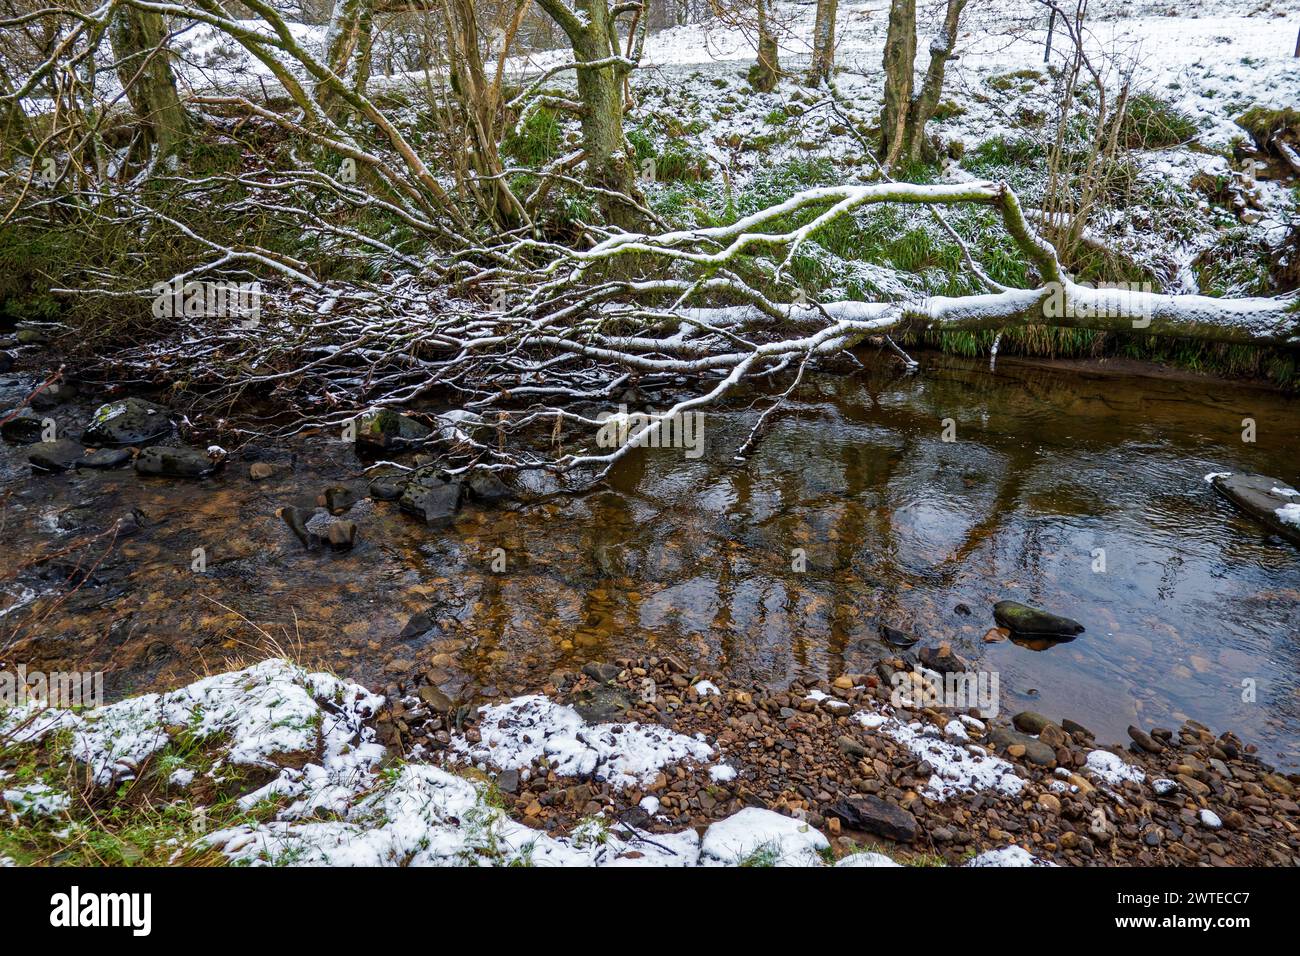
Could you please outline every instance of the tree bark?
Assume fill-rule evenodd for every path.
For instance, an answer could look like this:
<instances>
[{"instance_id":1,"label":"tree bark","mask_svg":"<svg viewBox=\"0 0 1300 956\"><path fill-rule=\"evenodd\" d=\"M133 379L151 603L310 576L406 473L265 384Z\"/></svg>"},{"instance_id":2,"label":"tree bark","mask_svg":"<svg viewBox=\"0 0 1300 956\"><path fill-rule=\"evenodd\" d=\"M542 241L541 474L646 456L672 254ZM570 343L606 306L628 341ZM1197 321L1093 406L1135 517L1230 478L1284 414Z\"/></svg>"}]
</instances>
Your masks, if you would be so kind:
<instances>
[{"instance_id":1,"label":"tree bark","mask_svg":"<svg viewBox=\"0 0 1300 956\"><path fill-rule=\"evenodd\" d=\"M892 167L902 150L906 134L907 116L911 104L916 43L916 0L892 0L883 61L885 75L884 98L882 112L880 154L887 167Z\"/></svg>"},{"instance_id":2,"label":"tree bark","mask_svg":"<svg viewBox=\"0 0 1300 956\"><path fill-rule=\"evenodd\" d=\"M122 5L114 15L109 30L119 80L135 113L146 125L159 158L167 156L183 143L188 130L189 121L179 97L166 43L167 30L160 14Z\"/></svg>"},{"instance_id":3,"label":"tree bark","mask_svg":"<svg viewBox=\"0 0 1300 956\"><path fill-rule=\"evenodd\" d=\"M968 0L948 0L942 31L932 39L930 46L930 60L920 93L913 97L909 105L901 153L907 162L914 163L921 159L925 141L925 128L937 108L942 91L947 62L952 56L960 23L960 17Z\"/></svg>"},{"instance_id":4,"label":"tree bark","mask_svg":"<svg viewBox=\"0 0 1300 956\"><path fill-rule=\"evenodd\" d=\"M835 43L835 21L837 13L838 0L818 0L814 27L812 60L807 78L808 85L818 86L829 81L833 66Z\"/></svg>"},{"instance_id":5,"label":"tree bark","mask_svg":"<svg viewBox=\"0 0 1300 956\"><path fill-rule=\"evenodd\" d=\"M600 201L602 212L607 222L625 229L637 228L644 223L644 217L637 207L643 198L638 186L631 152L623 132L622 121L624 108L623 83L631 68L619 45L617 31L607 0L578 0L575 13L561 0L538 0L539 5L565 33L574 52L577 64L577 93L581 104L580 121L588 184L601 190Z\"/></svg>"},{"instance_id":6,"label":"tree bark","mask_svg":"<svg viewBox=\"0 0 1300 956\"><path fill-rule=\"evenodd\" d=\"M756 11L758 38L757 61L749 72L749 81L754 88L761 92L770 92L778 85L780 74L778 45L771 31L767 11L767 0L756 0Z\"/></svg>"}]
</instances>

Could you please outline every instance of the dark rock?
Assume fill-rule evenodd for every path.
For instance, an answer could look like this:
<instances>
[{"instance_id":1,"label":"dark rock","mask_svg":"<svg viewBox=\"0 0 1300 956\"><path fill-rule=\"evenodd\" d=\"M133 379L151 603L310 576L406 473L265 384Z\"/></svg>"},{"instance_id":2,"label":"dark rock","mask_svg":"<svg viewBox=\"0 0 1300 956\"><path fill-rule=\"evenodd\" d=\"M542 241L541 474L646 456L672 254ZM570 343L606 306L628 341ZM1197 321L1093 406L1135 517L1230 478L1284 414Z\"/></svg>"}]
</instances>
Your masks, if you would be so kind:
<instances>
[{"instance_id":1,"label":"dark rock","mask_svg":"<svg viewBox=\"0 0 1300 956\"><path fill-rule=\"evenodd\" d=\"M36 392L32 395L30 403L33 408L39 411L44 411L52 409L76 397L77 393L76 387L69 383L55 382Z\"/></svg>"},{"instance_id":2,"label":"dark rock","mask_svg":"<svg viewBox=\"0 0 1300 956\"><path fill-rule=\"evenodd\" d=\"M453 710L455 705L451 698L439 688L433 685L426 684L420 687L418 694L421 700L437 713L447 713Z\"/></svg>"},{"instance_id":3,"label":"dark rock","mask_svg":"<svg viewBox=\"0 0 1300 956\"><path fill-rule=\"evenodd\" d=\"M397 638L402 641L410 641L424 636L435 627L435 621L431 613L426 611L422 611L412 615Z\"/></svg>"},{"instance_id":4,"label":"dark rock","mask_svg":"<svg viewBox=\"0 0 1300 956\"><path fill-rule=\"evenodd\" d=\"M1016 744L1025 747L1025 759L1037 765L1050 767L1056 763L1056 755L1052 747L1030 736L1005 727L998 727L989 732L988 741L996 747L1003 750Z\"/></svg>"},{"instance_id":5,"label":"dark rock","mask_svg":"<svg viewBox=\"0 0 1300 956\"><path fill-rule=\"evenodd\" d=\"M130 462L132 458L131 452L124 448L107 448L98 450L87 455L75 462L75 467L79 468L100 469L110 469L122 466Z\"/></svg>"},{"instance_id":6,"label":"dark rock","mask_svg":"<svg viewBox=\"0 0 1300 956\"><path fill-rule=\"evenodd\" d=\"M497 788L504 793L511 794L517 793L519 787L520 779L518 770L506 770L499 773L495 780Z\"/></svg>"},{"instance_id":7,"label":"dark rock","mask_svg":"<svg viewBox=\"0 0 1300 956\"><path fill-rule=\"evenodd\" d=\"M435 466L429 465L417 469L412 473L400 496L399 503L402 510L421 518L432 527L443 527L450 524L459 508L462 489L461 483L445 481Z\"/></svg>"},{"instance_id":8,"label":"dark rock","mask_svg":"<svg viewBox=\"0 0 1300 956\"><path fill-rule=\"evenodd\" d=\"M357 497L350 489L342 486L333 486L325 490L320 500L324 507L333 515L341 515L355 504Z\"/></svg>"},{"instance_id":9,"label":"dark rock","mask_svg":"<svg viewBox=\"0 0 1300 956\"><path fill-rule=\"evenodd\" d=\"M1070 639L1086 630L1083 625L1071 619L1059 616L1012 601L1001 601L994 606L994 616L997 623L1017 634L1064 639Z\"/></svg>"},{"instance_id":10,"label":"dark rock","mask_svg":"<svg viewBox=\"0 0 1300 956\"><path fill-rule=\"evenodd\" d=\"M1081 734L1086 737L1091 738L1096 737L1089 729L1078 723L1070 719L1066 718L1061 723L1062 728L1069 733L1074 734Z\"/></svg>"},{"instance_id":11,"label":"dark rock","mask_svg":"<svg viewBox=\"0 0 1300 956\"><path fill-rule=\"evenodd\" d=\"M389 501L399 500L412 472L394 468L389 468L378 472L371 478L368 487L370 497L376 500Z\"/></svg>"},{"instance_id":12,"label":"dark rock","mask_svg":"<svg viewBox=\"0 0 1300 956\"><path fill-rule=\"evenodd\" d=\"M611 683L616 680L622 669L617 664L596 662L588 662L582 666L582 673L601 683Z\"/></svg>"},{"instance_id":13,"label":"dark rock","mask_svg":"<svg viewBox=\"0 0 1300 956\"><path fill-rule=\"evenodd\" d=\"M855 759L860 759L868 756L869 752L865 746L853 738L846 735L839 737L837 742L840 752Z\"/></svg>"},{"instance_id":14,"label":"dark rock","mask_svg":"<svg viewBox=\"0 0 1300 956\"><path fill-rule=\"evenodd\" d=\"M603 685L580 692L574 700L573 707L587 723L602 723L615 721L622 717L633 704L632 698L622 689L607 685Z\"/></svg>"},{"instance_id":15,"label":"dark rock","mask_svg":"<svg viewBox=\"0 0 1300 956\"><path fill-rule=\"evenodd\" d=\"M334 551L345 551L350 550L354 547L357 530L356 522L350 521L338 521L330 524L327 530L327 539L330 546Z\"/></svg>"},{"instance_id":16,"label":"dark rock","mask_svg":"<svg viewBox=\"0 0 1300 956\"><path fill-rule=\"evenodd\" d=\"M470 496L475 500L482 503L493 503L513 498L512 492L495 473L484 468L475 468L469 473L465 483Z\"/></svg>"},{"instance_id":17,"label":"dark rock","mask_svg":"<svg viewBox=\"0 0 1300 956\"><path fill-rule=\"evenodd\" d=\"M0 351L0 374L9 372L14 367L15 358L12 353L5 351Z\"/></svg>"},{"instance_id":18,"label":"dark rock","mask_svg":"<svg viewBox=\"0 0 1300 956\"><path fill-rule=\"evenodd\" d=\"M954 608L955 613L961 616L969 616L973 613L971 608L964 603L958 603Z\"/></svg>"},{"instance_id":19,"label":"dark rock","mask_svg":"<svg viewBox=\"0 0 1300 956\"><path fill-rule=\"evenodd\" d=\"M946 643L937 648L927 647L917 652L917 657L926 668L939 673L962 673L971 669L970 663L952 651Z\"/></svg>"},{"instance_id":20,"label":"dark rock","mask_svg":"<svg viewBox=\"0 0 1300 956\"><path fill-rule=\"evenodd\" d=\"M314 550L320 546L322 542L319 536L307 528L307 523L314 513L312 510L295 507L286 507L280 510L280 516L291 529L295 535L308 550Z\"/></svg>"},{"instance_id":21,"label":"dark rock","mask_svg":"<svg viewBox=\"0 0 1300 956\"><path fill-rule=\"evenodd\" d=\"M906 648L915 645L919 639L914 635L881 623L879 627L879 632L884 642L893 646Z\"/></svg>"},{"instance_id":22,"label":"dark rock","mask_svg":"<svg viewBox=\"0 0 1300 956\"><path fill-rule=\"evenodd\" d=\"M1164 749L1162 745L1145 732L1134 726L1130 725L1127 729L1127 733L1137 746L1146 752L1155 754L1160 752Z\"/></svg>"},{"instance_id":23,"label":"dark rock","mask_svg":"<svg viewBox=\"0 0 1300 956\"><path fill-rule=\"evenodd\" d=\"M910 812L871 795L844 798L827 808L826 815L840 819L845 826L877 835L897 842L910 843L915 839L918 831L917 821Z\"/></svg>"},{"instance_id":24,"label":"dark rock","mask_svg":"<svg viewBox=\"0 0 1300 956\"><path fill-rule=\"evenodd\" d=\"M428 426L393 409L380 408L364 413L358 417L356 425L356 440L359 452L371 452L401 450L422 443L433 432Z\"/></svg>"},{"instance_id":25,"label":"dark rock","mask_svg":"<svg viewBox=\"0 0 1300 956\"><path fill-rule=\"evenodd\" d=\"M83 444L94 446L118 446L145 445L171 434L173 429L173 424L166 409L141 399L132 397L103 405L98 408L82 435Z\"/></svg>"},{"instance_id":26,"label":"dark rock","mask_svg":"<svg viewBox=\"0 0 1300 956\"><path fill-rule=\"evenodd\" d=\"M82 457L84 449L80 444L69 439L59 439L52 442L40 442L31 446L28 457L33 469L48 472L59 472L72 469Z\"/></svg>"},{"instance_id":27,"label":"dark rock","mask_svg":"<svg viewBox=\"0 0 1300 956\"><path fill-rule=\"evenodd\" d=\"M1028 734L1038 735L1043 728L1052 722L1044 716L1036 712L1026 711L1017 714L1011 719L1016 728Z\"/></svg>"},{"instance_id":28,"label":"dark rock","mask_svg":"<svg viewBox=\"0 0 1300 956\"><path fill-rule=\"evenodd\" d=\"M190 447L151 446L140 452L135 461L135 467L138 474L164 477L194 479L206 477L221 467L224 459L199 449Z\"/></svg>"},{"instance_id":29,"label":"dark rock","mask_svg":"<svg viewBox=\"0 0 1300 956\"><path fill-rule=\"evenodd\" d=\"M1240 509L1292 542L1300 545L1300 513L1291 521L1283 520L1278 511L1293 506L1290 511L1300 511L1300 496L1290 484L1271 477L1255 474L1215 475L1211 480L1212 487Z\"/></svg>"},{"instance_id":30,"label":"dark rock","mask_svg":"<svg viewBox=\"0 0 1300 956\"><path fill-rule=\"evenodd\" d=\"M0 427L0 434L8 441L28 444L43 441L44 419L36 414L29 408L25 407L12 417L2 416L6 419Z\"/></svg>"}]
</instances>

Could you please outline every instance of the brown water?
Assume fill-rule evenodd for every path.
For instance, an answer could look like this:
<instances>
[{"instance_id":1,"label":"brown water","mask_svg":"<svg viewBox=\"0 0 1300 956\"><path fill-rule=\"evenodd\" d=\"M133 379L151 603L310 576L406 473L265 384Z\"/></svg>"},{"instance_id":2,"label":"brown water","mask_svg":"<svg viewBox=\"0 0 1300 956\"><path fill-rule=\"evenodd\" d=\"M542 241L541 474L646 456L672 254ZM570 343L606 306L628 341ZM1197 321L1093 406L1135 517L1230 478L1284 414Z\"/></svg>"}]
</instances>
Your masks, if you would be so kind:
<instances>
[{"instance_id":1,"label":"brown water","mask_svg":"<svg viewBox=\"0 0 1300 956\"><path fill-rule=\"evenodd\" d=\"M1075 718L1106 740L1124 740L1127 724L1172 725L1189 715L1218 730L1233 729L1282 766L1300 767L1300 549L1272 537L1212 493L1202 477L1210 471L1257 470L1294 484L1300 477L1300 401L1266 391L1197 381L1086 374L1005 362L991 375L982 365L929 356L920 375L904 379L866 355L867 374L812 377L746 465L730 460L762 408L745 401L705 417L706 455L694 462L672 448L636 452L601 490L488 510L469 506L450 530L432 531L383 502L359 519L360 544L349 554L307 553L274 513L281 505L309 503L326 486L356 479L361 469L349 446L322 434L269 448L283 463L275 478L254 484L238 459L215 479L191 483L139 478L129 470L32 478L21 447L0 448L4 548L0 566L0 666L106 671L111 696L170 685L276 648L375 685L426 668L455 697L533 690L553 671L589 660L658 651L770 684L861 669L882 654L880 623L914 632L927 645L944 641L999 674L1004 708ZM1077 640L1037 650L1010 642L985 644L994 601L1012 598L1076 618L1088 628ZM439 625L428 639L397 640L410 615L430 609ZM145 514L144 530L125 538L103 533L133 507ZM13 376L0 380L0 398L11 403L29 384ZM83 405L54 413L69 426L90 410ZM1257 442L1241 441L1247 416L1257 422ZM190 570L197 547L206 549L207 571ZM956 442L942 441L945 418L956 420ZM503 549L505 572L491 571L495 548ZM1105 572L1093 571L1098 548L1105 550ZM1247 680L1255 682L1255 701L1242 700Z\"/></svg>"}]
</instances>

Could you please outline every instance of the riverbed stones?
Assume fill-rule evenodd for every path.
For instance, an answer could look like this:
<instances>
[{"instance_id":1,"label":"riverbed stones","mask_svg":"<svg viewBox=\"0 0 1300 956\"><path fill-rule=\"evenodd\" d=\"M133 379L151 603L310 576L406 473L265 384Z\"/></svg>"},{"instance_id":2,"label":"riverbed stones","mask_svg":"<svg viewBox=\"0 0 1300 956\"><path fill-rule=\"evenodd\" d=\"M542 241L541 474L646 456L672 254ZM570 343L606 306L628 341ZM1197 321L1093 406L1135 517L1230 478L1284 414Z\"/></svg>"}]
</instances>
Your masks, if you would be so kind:
<instances>
[{"instance_id":1,"label":"riverbed stones","mask_svg":"<svg viewBox=\"0 0 1300 956\"><path fill-rule=\"evenodd\" d=\"M173 427L168 411L164 408L139 398L132 397L101 405L95 412L82 435L83 443L93 446L138 446L147 445L171 434Z\"/></svg>"},{"instance_id":2,"label":"riverbed stones","mask_svg":"<svg viewBox=\"0 0 1300 956\"><path fill-rule=\"evenodd\" d=\"M611 722L621 719L633 703L633 698L624 690L614 686L602 684L580 692L574 700L573 707L585 722L592 724Z\"/></svg>"},{"instance_id":3,"label":"riverbed stones","mask_svg":"<svg viewBox=\"0 0 1300 956\"><path fill-rule=\"evenodd\" d=\"M274 468L269 462L253 462L249 467L249 476L252 481L261 481L271 477L274 473Z\"/></svg>"},{"instance_id":4,"label":"riverbed stones","mask_svg":"<svg viewBox=\"0 0 1300 956\"><path fill-rule=\"evenodd\" d=\"M310 509L289 506L280 509L279 515L307 550L314 550L321 546L322 542L321 537L308 527L308 523L315 512Z\"/></svg>"},{"instance_id":5,"label":"riverbed stones","mask_svg":"<svg viewBox=\"0 0 1300 956\"><path fill-rule=\"evenodd\" d=\"M998 624L1019 635L1060 639L1070 639L1085 631L1084 626L1077 621L1013 601L1001 601L994 606L993 613Z\"/></svg>"},{"instance_id":6,"label":"riverbed stones","mask_svg":"<svg viewBox=\"0 0 1300 956\"><path fill-rule=\"evenodd\" d=\"M354 547L357 534L357 526L355 522L342 520L329 523L326 533L326 539L331 549L337 552L348 551Z\"/></svg>"},{"instance_id":7,"label":"riverbed stones","mask_svg":"<svg viewBox=\"0 0 1300 956\"><path fill-rule=\"evenodd\" d=\"M879 633L884 642L894 647L907 648L917 644L919 639L909 632L882 623L879 627Z\"/></svg>"},{"instance_id":8,"label":"riverbed stones","mask_svg":"<svg viewBox=\"0 0 1300 956\"><path fill-rule=\"evenodd\" d=\"M1136 745L1144 751L1154 754L1158 754L1164 749L1162 745L1145 732L1135 726L1131 725L1127 727L1127 732L1129 736Z\"/></svg>"},{"instance_id":9,"label":"riverbed stones","mask_svg":"<svg viewBox=\"0 0 1300 956\"><path fill-rule=\"evenodd\" d=\"M358 417L356 424L356 441L358 453L372 453L399 450L415 446L426 440L433 431L421 422L393 409L382 408L369 410Z\"/></svg>"},{"instance_id":10,"label":"riverbed stones","mask_svg":"<svg viewBox=\"0 0 1300 956\"><path fill-rule=\"evenodd\" d=\"M399 505L402 511L421 518L431 527L445 527L452 522L460 506L462 487L460 483L447 481L436 466L426 464L412 472L399 497Z\"/></svg>"},{"instance_id":11,"label":"riverbed stones","mask_svg":"<svg viewBox=\"0 0 1300 956\"><path fill-rule=\"evenodd\" d=\"M1272 477L1256 474L1218 474L1210 478L1211 487L1241 510L1292 542L1300 545L1300 492L1288 483Z\"/></svg>"},{"instance_id":12,"label":"riverbed stones","mask_svg":"<svg viewBox=\"0 0 1300 956\"><path fill-rule=\"evenodd\" d=\"M135 461L135 469L140 475L187 479L201 479L213 474L224 463L224 456L188 446L151 446L140 452Z\"/></svg>"},{"instance_id":13,"label":"riverbed stones","mask_svg":"<svg viewBox=\"0 0 1300 956\"><path fill-rule=\"evenodd\" d=\"M80 443L67 439L58 439L51 442L40 442L32 445L28 453L29 460L34 470L48 472L60 472L72 469L81 458L84 450Z\"/></svg>"},{"instance_id":14,"label":"riverbed stones","mask_svg":"<svg viewBox=\"0 0 1300 956\"><path fill-rule=\"evenodd\" d=\"M1023 711L1013 716L1012 721L1015 727L1025 733L1037 735L1052 721L1037 712Z\"/></svg>"}]
</instances>

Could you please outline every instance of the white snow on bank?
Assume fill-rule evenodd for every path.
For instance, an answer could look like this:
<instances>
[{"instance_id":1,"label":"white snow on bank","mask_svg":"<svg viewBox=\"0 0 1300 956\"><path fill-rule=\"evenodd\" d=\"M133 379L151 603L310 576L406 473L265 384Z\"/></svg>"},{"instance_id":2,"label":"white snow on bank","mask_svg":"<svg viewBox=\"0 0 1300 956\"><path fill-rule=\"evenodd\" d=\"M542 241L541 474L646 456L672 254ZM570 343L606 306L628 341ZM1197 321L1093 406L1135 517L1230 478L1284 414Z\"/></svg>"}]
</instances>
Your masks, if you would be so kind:
<instances>
[{"instance_id":1,"label":"white snow on bank","mask_svg":"<svg viewBox=\"0 0 1300 956\"><path fill-rule=\"evenodd\" d=\"M956 793L992 790L1011 796L1018 795L1026 782L1017 775L1012 763L987 752L977 745L969 744L969 738L962 723L955 721L949 723L950 736L961 743L954 743L943 740L934 726L920 721L905 724L880 714L861 712L854 717L863 727L881 733L905 747L920 759L929 763L934 769L923 791L924 796L943 801Z\"/></svg>"},{"instance_id":2,"label":"white snow on bank","mask_svg":"<svg viewBox=\"0 0 1300 956\"><path fill-rule=\"evenodd\" d=\"M473 744L461 735L453 738L451 749L481 768L524 770L543 756L557 775L567 777L595 777L621 789L634 784L650 784L664 766L687 761L706 762L714 752L701 735L689 737L658 726L633 723L588 725L573 708L553 702L542 695L528 695L497 705L480 708L478 731L482 740Z\"/></svg>"},{"instance_id":3,"label":"white snow on bank","mask_svg":"<svg viewBox=\"0 0 1300 956\"><path fill-rule=\"evenodd\" d=\"M865 852L847 855L834 864L838 867L900 867L901 865L884 854L872 852Z\"/></svg>"},{"instance_id":4,"label":"white snow on bank","mask_svg":"<svg viewBox=\"0 0 1300 956\"><path fill-rule=\"evenodd\" d=\"M971 867L1056 867L1055 863L1037 858L1021 847L1014 845L1009 845L999 849L986 851L978 855L964 865Z\"/></svg>"},{"instance_id":5,"label":"white snow on bank","mask_svg":"<svg viewBox=\"0 0 1300 956\"><path fill-rule=\"evenodd\" d=\"M747 807L708 828L701 844L701 858L704 865L736 865L759 862L780 866L814 866L823 863L821 853L829 849L829 842L822 833L805 822L760 808Z\"/></svg>"},{"instance_id":6,"label":"white snow on bank","mask_svg":"<svg viewBox=\"0 0 1300 956\"><path fill-rule=\"evenodd\" d=\"M59 814L68 809L71 804L69 795L61 793L42 783L33 783L18 788L0 790L0 806L4 806L15 818L23 815L38 816L50 816Z\"/></svg>"},{"instance_id":7,"label":"white snow on bank","mask_svg":"<svg viewBox=\"0 0 1300 956\"><path fill-rule=\"evenodd\" d=\"M242 671L219 674L166 694L146 694L83 713L44 708L36 701L0 714L0 735L11 734L16 742L36 742L55 730L72 730L71 755L90 769L95 782L102 787L134 777L145 760L162 750L179 733L194 741L221 737L228 764L277 769L288 755L314 755L322 739L330 742L344 729L350 738L362 719L375 713L383 698L326 674L311 674L283 660L271 659ZM328 702L330 711L323 710L318 700Z\"/></svg>"},{"instance_id":8,"label":"white snow on bank","mask_svg":"<svg viewBox=\"0 0 1300 956\"><path fill-rule=\"evenodd\" d=\"M1086 768L1098 778L1111 786L1117 786L1127 780L1139 783L1144 782L1145 776L1143 771L1131 765L1115 754L1102 750L1094 750L1089 753L1086 760Z\"/></svg>"}]
</instances>

